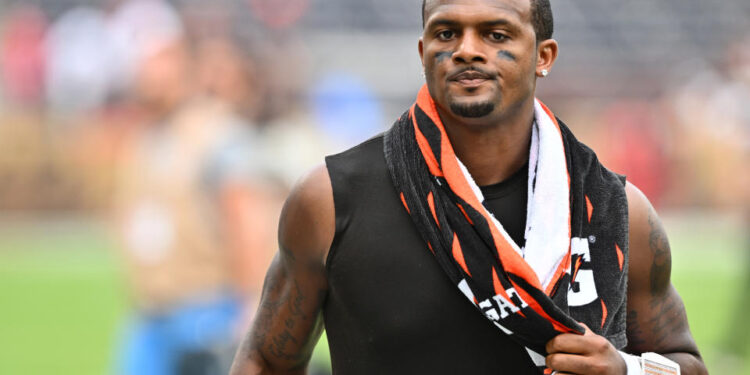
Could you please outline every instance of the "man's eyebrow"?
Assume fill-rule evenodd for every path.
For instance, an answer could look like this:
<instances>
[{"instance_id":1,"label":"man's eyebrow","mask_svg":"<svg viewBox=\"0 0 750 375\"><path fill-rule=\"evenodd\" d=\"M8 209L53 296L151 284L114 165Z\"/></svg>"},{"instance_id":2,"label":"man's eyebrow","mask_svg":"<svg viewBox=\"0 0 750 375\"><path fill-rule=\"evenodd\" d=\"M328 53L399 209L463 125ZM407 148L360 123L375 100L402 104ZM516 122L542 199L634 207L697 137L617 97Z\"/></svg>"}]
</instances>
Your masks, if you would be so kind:
<instances>
[{"instance_id":1,"label":"man's eyebrow","mask_svg":"<svg viewBox=\"0 0 750 375\"><path fill-rule=\"evenodd\" d=\"M460 25L460 23L454 20L442 18L439 18L434 20L430 20L426 26L426 28L433 28L439 26L445 26L454 27Z\"/></svg>"},{"instance_id":2,"label":"man's eyebrow","mask_svg":"<svg viewBox=\"0 0 750 375\"><path fill-rule=\"evenodd\" d=\"M483 28L499 26L507 26L513 28L519 28L516 24L506 19L499 18L501 19L495 19L481 22L477 25ZM442 18L437 18L439 19L432 20L426 25L426 29L431 29L436 27L441 26L455 27L460 26L460 22L454 20Z\"/></svg>"},{"instance_id":3,"label":"man's eyebrow","mask_svg":"<svg viewBox=\"0 0 750 375\"><path fill-rule=\"evenodd\" d=\"M480 27L505 26L510 26L515 27L516 25L512 22L506 19L494 19L496 20L491 20L478 23Z\"/></svg>"}]
</instances>

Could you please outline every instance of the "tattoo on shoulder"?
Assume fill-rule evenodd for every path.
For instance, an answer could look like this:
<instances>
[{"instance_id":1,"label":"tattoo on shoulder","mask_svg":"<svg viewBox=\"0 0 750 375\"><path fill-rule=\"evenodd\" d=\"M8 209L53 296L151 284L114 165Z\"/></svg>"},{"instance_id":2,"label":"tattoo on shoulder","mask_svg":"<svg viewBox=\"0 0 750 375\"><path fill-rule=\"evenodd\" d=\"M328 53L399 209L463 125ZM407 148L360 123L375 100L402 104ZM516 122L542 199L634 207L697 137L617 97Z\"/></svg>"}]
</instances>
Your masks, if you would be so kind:
<instances>
[{"instance_id":1,"label":"tattoo on shoulder","mask_svg":"<svg viewBox=\"0 0 750 375\"><path fill-rule=\"evenodd\" d=\"M649 228L649 246L653 256L653 261L650 272L650 291L653 296L662 293L669 282L671 267L671 261L670 248L666 234L661 224L658 220L654 211L650 210L648 218Z\"/></svg>"}]
</instances>

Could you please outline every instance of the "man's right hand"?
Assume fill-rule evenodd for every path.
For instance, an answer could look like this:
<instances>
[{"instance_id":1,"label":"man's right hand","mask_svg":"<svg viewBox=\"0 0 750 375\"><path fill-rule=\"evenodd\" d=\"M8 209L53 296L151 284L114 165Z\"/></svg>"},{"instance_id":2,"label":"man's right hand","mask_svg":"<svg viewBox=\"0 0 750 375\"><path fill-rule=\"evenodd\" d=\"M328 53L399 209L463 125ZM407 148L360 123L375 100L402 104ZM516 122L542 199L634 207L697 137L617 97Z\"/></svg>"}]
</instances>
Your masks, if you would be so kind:
<instances>
[{"instance_id":1,"label":"man's right hand","mask_svg":"<svg viewBox=\"0 0 750 375\"><path fill-rule=\"evenodd\" d=\"M331 183L326 167L320 165L299 182L288 198L281 213L279 228L279 250L267 273L259 306L254 322L237 352L230 375L258 374L304 374L315 345L323 329L322 309L327 291L325 260L335 233L335 213Z\"/></svg>"}]
</instances>

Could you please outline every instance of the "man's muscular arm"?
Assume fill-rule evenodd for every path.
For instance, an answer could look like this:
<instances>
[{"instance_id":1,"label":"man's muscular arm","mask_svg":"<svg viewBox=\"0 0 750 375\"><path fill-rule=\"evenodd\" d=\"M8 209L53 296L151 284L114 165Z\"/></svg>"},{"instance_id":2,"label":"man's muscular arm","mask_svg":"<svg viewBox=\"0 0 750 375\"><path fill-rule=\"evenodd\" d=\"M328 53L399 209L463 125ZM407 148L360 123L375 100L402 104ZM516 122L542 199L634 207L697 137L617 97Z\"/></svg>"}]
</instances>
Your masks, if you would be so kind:
<instances>
[{"instance_id":1,"label":"man's muscular arm","mask_svg":"<svg viewBox=\"0 0 750 375\"><path fill-rule=\"evenodd\" d=\"M685 308L682 299L670 282L671 268L671 253L667 237L662 224L648 200L634 185L628 184L626 190L628 198L630 219L628 288L627 301L627 329L628 345L625 351L635 354L646 352L656 352L680 364L682 374L707 374L706 370L696 344L690 332Z\"/></svg>"},{"instance_id":2,"label":"man's muscular arm","mask_svg":"<svg viewBox=\"0 0 750 375\"><path fill-rule=\"evenodd\" d=\"M280 248L267 273L259 307L251 328L237 352L230 375L258 374L303 374L323 328L321 311L327 290L327 283L324 263L335 232L335 216L330 178L324 165L314 170L295 187L286 202L282 211L279 226L279 242Z\"/></svg>"},{"instance_id":3,"label":"man's muscular arm","mask_svg":"<svg viewBox=\"0 0 750 375\"><path fill-rule=\"evenodd\" d=\"M634 354L656 352L680 364L682 374L689 375L707 373L693 338L690 333L684 306L679 295L670 282L671 264L671 255L666 235L654 210L646 197L629 182L626 187L629 209L629 260L627 306L627 335L629 343L625 351ZM549 341L546 348L549 354L546 359L547 366L561 374L605 374L624 375L626 371L625 362L610 342L586 329L585 335L561 334Z\"/></svg>"}]
</instances>

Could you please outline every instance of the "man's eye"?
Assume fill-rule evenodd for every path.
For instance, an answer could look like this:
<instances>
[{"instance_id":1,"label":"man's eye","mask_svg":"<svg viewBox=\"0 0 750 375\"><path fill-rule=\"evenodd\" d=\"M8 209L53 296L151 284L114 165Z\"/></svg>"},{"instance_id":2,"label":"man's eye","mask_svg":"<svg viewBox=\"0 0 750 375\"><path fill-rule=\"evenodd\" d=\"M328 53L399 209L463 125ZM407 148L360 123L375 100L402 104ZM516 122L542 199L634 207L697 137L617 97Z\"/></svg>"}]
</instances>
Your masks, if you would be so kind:
<instances>
[{"instance_id":1,"label":"man's eye","mask_svg":"<svg viewBox=\"0 0 750 375\"><path fill-rule=\"evenodd\" d=\"M443 30L445 31L440 31L437 35L438 39L444 40L448 40L454 37L455 35L455 33L453 31L449 30Z\"/></svg>"},{"instance_id":2,"label":"man's eye","mask_svg":"<svg viewBox=\"0 0 750 375\"><path fill-rule=\"evenodd\" d=\"M491 33L490 34L490 38L494 41L503 41L507 39L508 38L505 34L498 32L493 32Z\"/></svg>"}]
</instances>

